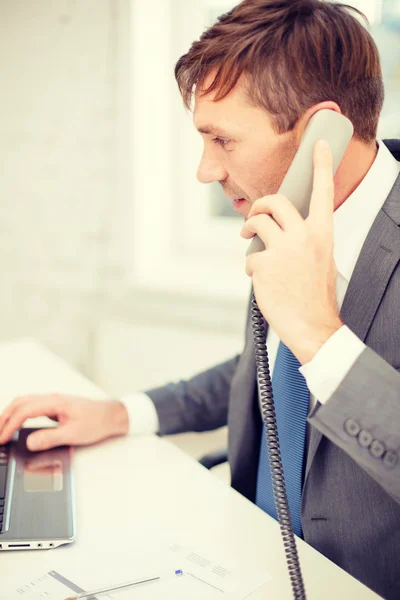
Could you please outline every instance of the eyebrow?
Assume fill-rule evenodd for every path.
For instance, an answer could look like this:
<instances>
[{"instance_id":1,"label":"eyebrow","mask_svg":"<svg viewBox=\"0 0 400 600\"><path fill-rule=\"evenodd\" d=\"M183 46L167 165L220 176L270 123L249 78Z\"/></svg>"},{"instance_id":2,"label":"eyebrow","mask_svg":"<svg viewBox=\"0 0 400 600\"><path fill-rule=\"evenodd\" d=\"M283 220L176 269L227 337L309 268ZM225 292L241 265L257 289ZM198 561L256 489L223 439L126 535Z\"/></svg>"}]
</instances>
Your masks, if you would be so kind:
<instances>
[{"instance_id":1,"label":"eyebrow","mask_svg":"<svg viewBox=\"0 0 400 600\"><path fill-rule=\"evenodd\" d=\"M212 134L225 137L230 137L231 135L226 131L218 127L216 127L212 125L205 125L196 129L201 133L206 134Z\"/></svg>"}]
</instances>

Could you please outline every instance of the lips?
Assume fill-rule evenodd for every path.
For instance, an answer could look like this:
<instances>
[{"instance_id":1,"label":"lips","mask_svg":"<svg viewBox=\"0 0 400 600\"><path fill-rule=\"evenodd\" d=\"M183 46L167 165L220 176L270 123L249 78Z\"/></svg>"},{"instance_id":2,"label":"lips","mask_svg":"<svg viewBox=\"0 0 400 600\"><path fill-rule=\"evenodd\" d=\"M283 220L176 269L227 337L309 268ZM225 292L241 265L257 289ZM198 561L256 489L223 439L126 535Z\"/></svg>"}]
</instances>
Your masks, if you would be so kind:
<instances>
[{"instance_id":1,"label":"lips","mask_svg":"<svg viewBox=\"0 0 400 600\"><path fill-rule=\"evenodd\" d=\"M245 203L245 199L241 198L237 198L239 199L234 199L232 200L233 206L234 209L237 210Z\"/></svg>"}]
</instances>

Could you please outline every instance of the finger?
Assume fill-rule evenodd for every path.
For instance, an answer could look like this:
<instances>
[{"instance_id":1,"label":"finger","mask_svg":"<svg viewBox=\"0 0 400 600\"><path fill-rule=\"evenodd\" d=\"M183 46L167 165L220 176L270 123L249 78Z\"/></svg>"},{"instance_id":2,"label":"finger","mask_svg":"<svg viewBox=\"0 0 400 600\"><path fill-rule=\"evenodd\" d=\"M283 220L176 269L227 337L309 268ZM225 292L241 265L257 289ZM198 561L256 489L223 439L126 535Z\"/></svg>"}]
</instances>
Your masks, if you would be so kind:
<instances>
[{"instance_id":1,"label":"finger","mask_svg":"<svg viewBox=\"0 0 400 600\"><path fill-rule=\"evenodd\" d=\"M67 445L70 441L70 429L67 424L60 426L47 428L36 431L28 436L26 441L28 449L32 451L46 450L63 445Z\"/></svg>"},{"instance_id":2,"label":"finger","mask_svg":"<svg viewBox=\"0 0 400 600\"><path fill-rule=\"evenodd\" d=\"M2 428L10 416L17 407L26 402L26 397L17 397L9 404L0 416L0 431L1 433Z\"/></svg>"},{"instance_id":3,"label":"finger","mask_svg":"<svg viewBox=\"0 0 400 600\"><path fill-rule=\"evenodd\" d=\"M16 407L15 409L4 426L0 436L0 444L8 443L12 436L22 425L28 418L32 418L40 416L44 416L53 417L57 415L58 407L54 407L54 401L46 399L36 402L29 402Z\"/></svg>"},{"instance_id":4,"label":"finger","mask_svg":"<svg viewBox=\"0 0 400 600\"><path fill-rule=\"evenodd\" d=\"M313 189L310 204L309 218L319 227L333 227L334 197L333 161L331 149L328 143L324 140L320 140L315 144L313 157L314 163L314 168Z\"/></svg>"},{"instance_id":5,"label":"finger","mask_svg":"<svg viewBox=\"0 0 400 600\"><path fill-rule=\"evenodd\" d=\"M282 194L278 194L276 195L266 196L259 199L254 202L249 213L248 218L249 218L258 214L267 214L271 216L275 222L279 225L282 230L286 230L299 224L303 220L297 208Z\"/></svg>"},{"instance_id":6,"label":"finger","mask_svg":"<svg viewBox=\"0 0 400 600\"><path fill-rule=\"evenodd\" d=\"M280 237L283 233L282 229L279 226L268 214L259 214L248 219L244 225L241 232L241 236L246 239L251 239L256 234L258 235L266 247L273 245Z\"/></svg>"},{"instance_id":7,"label":"finger","mask_svg":"<svg viewBox=\"0 0 400 600\"><path fill-rule=\"evenodd\" d=\"M54 405L58 400L56 394L48 395L34 395L17 397L9 404L0 417L0 435L2 430L6 423L14 412L21 407L28 404L32 406L38 402L44 402L51 401Z\"/></svg>"},{"instance_id":8,"label":"finger","mask_svg":"<svg viewBox=\"0 0 400 600\"><path fill-rule=\"evenodd\" d=\"M245 271L247 276L251 277L258 272L264 268L265 268L265 260L266 250L261 252L257 252L248 256L246 260Z\"/></svg>"}]
</instances>

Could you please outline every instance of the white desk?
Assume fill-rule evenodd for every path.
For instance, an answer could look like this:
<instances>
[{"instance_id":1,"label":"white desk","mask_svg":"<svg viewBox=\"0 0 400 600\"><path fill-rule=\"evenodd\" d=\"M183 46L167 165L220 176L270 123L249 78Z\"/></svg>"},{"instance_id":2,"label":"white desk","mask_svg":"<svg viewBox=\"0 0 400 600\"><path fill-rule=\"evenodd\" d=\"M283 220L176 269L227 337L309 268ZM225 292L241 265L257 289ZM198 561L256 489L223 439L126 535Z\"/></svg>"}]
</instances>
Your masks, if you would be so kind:
<instances>
[{"instance_id":1,"label":"white desk","mask_svg":"<svg viewBox=\"0 0 400 600\"><path fill-rule=\"evenodd\" d=\"M209 547L211 541L214 550L223 556L244 557L258 568L263 568L272 574L272 580L250 596L252 600L271 598L290 600L292 595L278 526L276 522L189 457L167 441L152 436L143 438L117 438L93 447L76 449L74 456L77 514L77 538L75 543L52 550L4 552L0 554L3 577L19 575L22 584L24 568L36 566L38 574L42 574L41 565L49 562L49 552L66 563L72 558L83 557L93 548L93 542L104 545L105 539L113 541L122 551L127 539L140 551L146 535L146 522L153 525L153 531L163 532L184 529L200 546ZM103 392L46 349L32 341L23 341L0 346L0 410L19 394L59 392L76 394L94 398L105 398ZM308 600L377 600L377 596L299 539L298 546ZM28 426L40 424L37 419L26 423Z\"/></svg>"}]
</instances>

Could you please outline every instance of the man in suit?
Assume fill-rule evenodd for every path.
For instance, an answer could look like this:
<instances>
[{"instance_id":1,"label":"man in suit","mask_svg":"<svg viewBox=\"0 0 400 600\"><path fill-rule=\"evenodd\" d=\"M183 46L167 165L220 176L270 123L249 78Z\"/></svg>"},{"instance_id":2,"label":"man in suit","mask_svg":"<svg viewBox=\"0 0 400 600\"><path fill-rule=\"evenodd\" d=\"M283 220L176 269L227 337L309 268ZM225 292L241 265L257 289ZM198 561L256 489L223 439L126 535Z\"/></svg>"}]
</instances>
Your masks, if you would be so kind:
<instances>
[{"instance_id":1,"label":"man in suit","mask_svg":"<svg viewBox=\"0 0 400 600\"><path fill-rule=\"evenodd\" d=\"M245 0L205 33L176 64L176 79L187 107L194 100L194 123L204 139L204 151L197 175L201 182L219 181L245 219L242 235L249 239L257 233L267 249L247 258L246 266L260 308L268 324L267 338L276 406L285 410L307 399L306 419L289 421L289 435L281 439L283 461L295 449L298 489L292 482L292 472L285 472L298 533L312 546L387 599L400 598L400 364L400 141L377 141L377 126L384 98L379 56L373 40L351 11L339 5L318 0ZM29 444L34 451L62 444L84 444L131 432L168 434L186 431L203 431L229 425L229 458L233 487L272 515L265 460L250 315L242 354L195 377L116 401L100 403L62 396L17 398L0 417L0 443L5 443L26 418L45 414L60 420L58 429L32 434ZM285 197L276 194L312 115L324 108L345 114L354 124L354 136L333 181L330 152L321 141L314 154L315 178L309 216L305 221ZM289 381L293 389L281 388Z\"/></svg>"}]
</instances>

